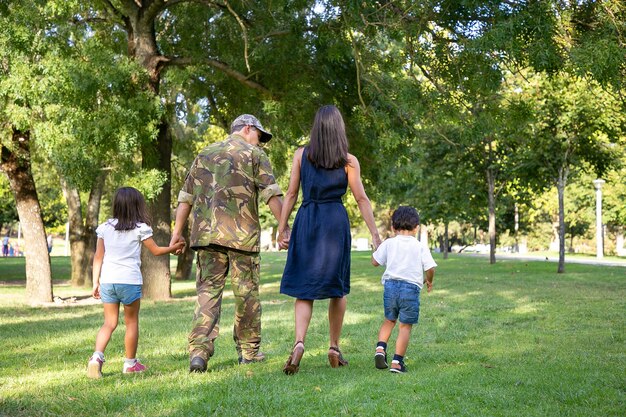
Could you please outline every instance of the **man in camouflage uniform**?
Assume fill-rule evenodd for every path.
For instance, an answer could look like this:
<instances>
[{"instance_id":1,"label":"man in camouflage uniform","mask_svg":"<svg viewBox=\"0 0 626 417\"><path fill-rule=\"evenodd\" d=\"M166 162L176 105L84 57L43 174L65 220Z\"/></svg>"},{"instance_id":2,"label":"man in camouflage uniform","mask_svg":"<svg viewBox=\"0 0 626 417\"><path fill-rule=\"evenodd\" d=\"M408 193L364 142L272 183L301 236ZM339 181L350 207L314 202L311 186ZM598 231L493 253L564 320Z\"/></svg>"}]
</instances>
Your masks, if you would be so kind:
<instances>
[{"instance_id":1,"label":"man in camouflage uniform","mask_svg":"<svg viewBox=\"0 0 626 417\"><path fill-rule=\"evenodd\" d=\"M259 297L260 241L260 229L258 213L258 199L268 204L275 217L279 219L282 206L281 191L275 181L269 159L259 146L273 137L266 131L256 117L246 114L236 117L231 126L231 133L224 141L210 145L200 152L193 163L179 196L175 225L171 241L176 242L182 239L182 229L190 213L193 218L189 246L197 251L197 268L196 287L198 295L192 330L189 336L190 372L206 372L208 359L214 354L214 341L218 336L222 297L227 275L230 271L232 287L235 299L235 316L233 336L239 356L239 362L244 364L264 360L264 355L259 350L261 339L261 307Z\"/></svg>"}]
</instances>

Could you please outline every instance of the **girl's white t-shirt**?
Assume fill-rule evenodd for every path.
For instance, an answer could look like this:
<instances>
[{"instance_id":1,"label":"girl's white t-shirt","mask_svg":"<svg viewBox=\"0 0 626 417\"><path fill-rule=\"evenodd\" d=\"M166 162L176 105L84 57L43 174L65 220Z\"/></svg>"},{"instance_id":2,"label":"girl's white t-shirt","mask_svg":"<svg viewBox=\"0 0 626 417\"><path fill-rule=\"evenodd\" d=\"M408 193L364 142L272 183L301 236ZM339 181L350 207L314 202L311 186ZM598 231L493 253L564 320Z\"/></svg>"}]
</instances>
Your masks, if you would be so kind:
<instances>
[{"instance_id":1,"label":"girl's white t-shirt","mask_svg":"<svg viewBox=\"0 0 626 417\"><path fill-rule=\"evenodd\" d=\"M105 251L104 256L100 279L100 283L117 284L127 284L142 285L143 281L140 269L141 263L140 259L142 242L153 236L153 231L151 227L144 223L138 223L136 229L125 231L118 231L114 228L117 223L117 219L109 219L108 221L100 225L96 230L97 237L104 240Z\"/></svg>"},{"instance_id":2,"label":"girl's white t-shirt","mask_svg":"<svg viewBox=\"0 0 626 417\"><path fill-rule=\"evenodd\" d=\"M373 257L379 265L386 265L386 269L381 280L382 283L390 279L406 281L415 284L421 289L423 286L423 272L437 266L428 248L413 236L401 235L396 236L385 240L377 249L373 254Z\"/></svg>"}]
</instances>

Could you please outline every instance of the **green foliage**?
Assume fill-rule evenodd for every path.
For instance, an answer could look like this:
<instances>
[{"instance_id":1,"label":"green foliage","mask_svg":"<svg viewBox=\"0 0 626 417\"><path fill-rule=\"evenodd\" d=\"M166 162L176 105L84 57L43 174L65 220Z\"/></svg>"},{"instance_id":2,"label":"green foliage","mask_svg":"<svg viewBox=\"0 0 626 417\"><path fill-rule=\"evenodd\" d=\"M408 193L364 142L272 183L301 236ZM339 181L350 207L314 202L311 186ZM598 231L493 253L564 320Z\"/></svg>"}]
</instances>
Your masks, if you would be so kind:
<instances>
[{"instance_id":1,"label":"green foliage","mask_svg":"<svg viewBox=\"0 0 626 417\"><path fill-rule=\"evenodd\" d=\"M64 227L68 218L67 207L67 203L59 186L59 178L55 169L51 169L50 162L43 160L43 161L35 159L32 167L34 179L37 186L37 192L41 209L41 213L44 224L47 229Z\"/></svg>"},{"instance_id":2,"label":"green foliage","mask_svg":"<svg viewBox=\"0 0 626 417\"><path fill-rule=\"evenodd\" d=\"M0 68L0 127L4 130L4 138L13 128L30 131L34 140L47 155L48 159L70 185L88 191L96 177L104 166L126 172L134 168L134 158L140 146L152 140L156 131L156 123L161 113L160 104L153 95L145 91L147 76L136 63L109 50L89 28L71 22L77 19L78 2L26 2L16 1L0 15L0 48L3 52L3 62Z\"/></svg>"},{"instance_id":3,"label":"green foliage","mask_svg":"<svg viewBox=\"0 0 626 417\"><path fill-rule=\"evenodd\" d=\"M624 116L618 101L610 94L591 81L561 74L550 78L539 75L532 76L532 81L524 90L523 94L533 112L532 121L528 126L528 135L519 153L523 155L524 165L536 179L542 178L551 179L555 184L561 170L566 169L574 176L580 172L592 171L600 178L619 162L624 141Z\"/></svg>"},{"instance_id":4,"label":"green foliage","mask_svg":"<svg viewBox=\"0 0 626 417\"><path fill-rule=\"evenodd\" d=\"M626 197L626 168L626 154L622 159L622 169L611 171L607 177L607 183L603 188L603 219L608 225L612 229L626 226Z\"/></svg>"},{"instance_id":5,"label":"green foliage","mask_svg":"<svg viewBox=\"0 0 626 417\"><path fill-rule=\"evenodd\" d=\"M366 190L381 214L400 203L417 206L425 222L454 221L483 227L486 221L487 172L496 179L498 230L513 229L513 207L530 207L533 197L552 185L558 166L572 168L574 179L584 169L606 177L606 212L610 228L625 224L623 174L613 171L624 150L624 80L626 76L624 29L626 9L622 1L554 1L402 0L391 2L284 0L268 2L167 2L156 16L154 29L162 66L157 96L147 90L151 78L129 54L127 27L110 6L129 13L138 2L23 1L0 3L0 140L5 143L12 128L31 130L38 163L55 168L73 186L88 191L96 175L109 174L109 187L132 183L150 197L156 194L168 178L156 171L141 171L140 149L150 149L159 122L168 120L173 138L172 193L174 200L193 158L204 144L221 139L236 115L253 112L276 135L266 148L281 186L286 187L293 149L306 143L315 112L321 104L336 103L345 117L352 153L359 158ZM65 214L50 174L37 178L45 213L55 213L46 221L57 224ZM348 201L350 217L358 227L358 209ZM266 227L274 222L267 209L261 220ZM583 200L571 210L581 210L574 218L585 217Z\"/></svg>"},{"instance_id":6,"label":"green foliage","mask_svg":"<svg viewBox=\"0 0 626 417\"><path fill-rule=\"evenodd\" d=\"M580 2L569 2L569 10L564 11L566 16L571 16L567 29L571 38L571 42L569 54L572 65L579 74L589 76L598 81L601 85L613 87L616 91L623 91L626 77L626 47L624 35L624 27L626 20L626 6L621 0L609 0L601 2L590 1Z\"/></svg>"},{"instance_id":7,"label":"green foliage","mask_svg":"<svg viewBox=\"0 0 626 417\"><path fill-rule=\"evenodd\" d=\"M147 201L153 200L160 193L167 176L161 171L154 169L150 169L148 170L142 170L128 177L124 184L138 189L143 195Z\"/></svg>"},{"instance_id":8,"label":"green foliage","mask_svg":"<svg viewBox=\"0 0 626 417\"><path fill-rule=\"evenodd\" d=\"M0 175L0 224L5 225L13 223L18 221L17 211L14 198L12 193L11 193L8 181L5 174Z\"/></svg>"},{"instance_id":9,"label":"green foliage","mask_svg":"<svg viewBox=\"0 0 626 417\"><path fill-rule=\"evenodd\" d=\"M42 99L42 110L45 119L33 129L38 139L42 141L49 157L71 185L83 190L89 190L93 182L93 177L100 174L102 167L124 172L132 172L137 151L143 144L148 143L155 137L160 105L153 95L145 91L146 76L136 64L127 58L116 56L100 45L93 38L87 40L72 58L51 58L45 81L50 85Z\"/></svg>"}]
</instances>

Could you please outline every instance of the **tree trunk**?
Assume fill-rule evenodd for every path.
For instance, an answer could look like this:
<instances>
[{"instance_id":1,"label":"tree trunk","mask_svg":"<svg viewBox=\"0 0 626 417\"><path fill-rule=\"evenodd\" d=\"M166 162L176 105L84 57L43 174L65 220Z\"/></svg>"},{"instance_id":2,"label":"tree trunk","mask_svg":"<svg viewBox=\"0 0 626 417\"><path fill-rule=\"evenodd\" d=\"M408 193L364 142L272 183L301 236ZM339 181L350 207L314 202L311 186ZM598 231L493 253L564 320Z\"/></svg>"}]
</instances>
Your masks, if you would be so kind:
<instances>
[{"instance_id":1,"label":"tree trunk","mask_svg":"<svg viewBox=\"0 0 626 417\"><path fill-rule=\"evenodd\" d=\"M178 256L178 260L177 267L175 275L175 280L190 280L191 278L194 258L195 258L195 251L188 247L186 247L182 254ZM183 237L189 245L190 234L189 227L189 221L183 229Z\"/></svg>"},{"instance_id":2,"label":"tree trunk","mask_svg":"<svg viewBox=\"0 0 626 417\"><path fill-rule=\"evenodd\" d=\"M557 181L558 200L559 220L559 259L557 273L564 273L565 269L564 265L565 259L565 240L564 199L564 192L567 181L568 172L568 168L559 168L559 177Z\"/></svg>"},{"instance_id":3,"label":"tree trunk","mask_svg":"<svg viewBox=\"0 0 626 417\"><path fill-rule=\"evenodd\" d=\"M624 227L620 226L617 231L616 234L616 252L617 256L626 256L626 252L624 249Z\"/></svg>"},{"instance_id":4,"label":"tree trunk","mask_svg":"<svg viewBox=\"0 0 626 417\"><path fill-rule=\"evenodd\" d=\"M156 146L147 146L142 149L142 166L147 169L158 169L166 174L166 180L160 193L149 205L152 216L153 239L159 247L169 245L171 230L171 157L172 142L167 115L164 115L160 122ZM155 31L155 20L157 16L151 12L151 3L143 4L126 0L123 8L129 13L126 28L128 35L128 54L133 58L147 71L150 80L147 88L157 96L160 88L160 73L163 63L157 45ZM142 273L144 281L143 290L144 296L151 299L160 300L171 298L171 283L169 255L159 257L155 257L143 248L141 257L142 261Z\"/></svg>"},{"instance_id":5,"label":"tree trunk","mask_svg":"<svg viewBox=\"0 0 626 417\"><path fill-rule=\"evenodd\" d=\"M448 259L448 255L449 249L448 251L449 246L449 242L448 231L449 224L446 220L444 227L444 233L443 252L443 259Z\"/></svg>"},{"instance_id":6,"label":"tree trunk","mask_svg":"<svg viewBox=\"0 0 626 417\"><path fill-rule=\"evenodd\" d=\"M495 191L495 180L493 171L490 169L487 170L488 194L489 218L489 230L490 252L490 264L496 264L495 250L496 252L496 219L495 208L496 204Z\"/></svg>"},{"instance_id":7,"label":"tree trunk","mask_svg":"<svg viewBox=\"0 0 626 417\"><path fill-rule=\"evenodd\" d=\"M155 168L166 173L167 179L160 194L148 204L153 217L152 226L154 233L153 238L158 246L168 246L171 235L171 150L172 142L168 124L162 121L159 130L156 149L144 149L143 162L144 168ZM163 300L171 297L171 283L169 255L157 257L153 256L144 248L142 252L142 273L144 281L143 293L148 299Z\"/></svg>"},{"instance_id":8,"label":"tree trunk","mask_svg":"<svg viewBox=\"0 0 626 417\"><path fill-rule=\"evenodd\" d=\"M70 222L69 232L71 267L71 284L75 286L85 286L90 287L92 284L92 264L95 251L97 238L95 231L98 225L100 205L107 173L103 172L95 178L87 205L85 220L83 220L82 209L82 205L78 190L69 186L65 180L61 180L63 190L68 206L69 224Z\"/></svg>"},{"instance_id":9,"label":"tree trunk","mask_svg":"<svg viewBox=\"0 0 626 417\"><path fill-rule=\"evenodd\" d=\"M33 305L52 301L52 282L50 262L44 226L34 180L31 172L30 139L30 131L23 132L13 129L11 146L13 150L1 145L0 166L8 177L11 190L15 199L20 223L24 231L24 251L26 259L26 295L29 302Z\"/></svg>"},{"instance_id":10,"label":"tree trunk","mask_svg":"<svg viewBox=\"0 0 626 417\"><path fill-rule=\"evenodd\" d=\"M514 241L513 252L515 253L519 253L519 207L517 202L515 202L514 207Z\"/></svg>"},{"instance_id":11,"label":"tree trunk","mask_svg":"<svg viewBox=\"0 0 626 417\"><path fill-rule=\"evenodd\" d=\"M102 197L104 190L107 175L107 171L102 171L95 179L91 189L87 205L86 215L84 229L84 233L85 251L82 257L83 262L82 269L84 272L84 286L91 287L93 283L93 258L95 253L97 241L97 237L95 232L99 223L99 215Z\"/></svg>"},{"instance_id":12,"label":"tree trunk","mask_svg":"<svg viewBox=\"0 0 626 417\"><path fill-rule=\"evenodd\" d=\"M78 190L68 185L66 181L62 178L61 183L64 195L68 206L69 228L70 255L71 271L71 277L70 281L72 286L83 286L85 283L83 267L84 263L83 257L85 252L84 232L82 210L80 196Z\"/></svg>"}]
</instances>

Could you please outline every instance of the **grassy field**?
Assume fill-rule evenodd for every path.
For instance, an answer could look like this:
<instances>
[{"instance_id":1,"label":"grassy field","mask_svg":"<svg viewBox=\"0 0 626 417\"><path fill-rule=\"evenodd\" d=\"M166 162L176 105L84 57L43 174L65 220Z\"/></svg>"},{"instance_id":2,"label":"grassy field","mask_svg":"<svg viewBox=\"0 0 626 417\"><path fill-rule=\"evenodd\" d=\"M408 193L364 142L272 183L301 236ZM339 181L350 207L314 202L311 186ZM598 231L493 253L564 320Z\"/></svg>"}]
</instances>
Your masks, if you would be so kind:
<instances>
[{"instance_id":1,"label":"grassy field","mask_svg":"<svg viewBox=\"0 0 626 417\"><path fill-rule=\"evenodd\" d=\"M317 302L300 372L290 378L280 372L293 341L293 300L278 293L285 253L262 255L263 350L268 356L267 362L239 367L232 337L233 298L226 292L220 337L207 374L189 374L186 341L194 306L194 282L173 282L171 302L142 302L139 356L150 369L143 375L122 376L124 326L121 322L107 350L107 359L102 380L86 379L86 364L103 317L100 304L36 309L21 305L24 289L18 273L24 267L0 258L0 263L0 339L0 416L193 416L214 415L251 416L371 416L623 416L626 405L626 268L568 264L566 275L556 275L555 264L544 262L502 261L490 266L486 260L452 255L446 262L439 258L434 293L422 295L422 312L407 354L408 374L398 375L373 368L373 351L382 317L382 289L379 279L382 269L369 266L369 253L353 253L352 284L341 347L350 364L347 368L330 369L326 357L328 346L327 302ZM84 297L90 292L55 281L55 295ZM67 259L53 258L55 280L68 276Z\"/></svg>"}]
</instances>

